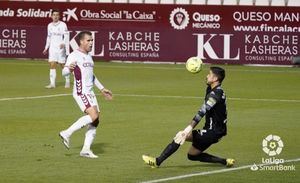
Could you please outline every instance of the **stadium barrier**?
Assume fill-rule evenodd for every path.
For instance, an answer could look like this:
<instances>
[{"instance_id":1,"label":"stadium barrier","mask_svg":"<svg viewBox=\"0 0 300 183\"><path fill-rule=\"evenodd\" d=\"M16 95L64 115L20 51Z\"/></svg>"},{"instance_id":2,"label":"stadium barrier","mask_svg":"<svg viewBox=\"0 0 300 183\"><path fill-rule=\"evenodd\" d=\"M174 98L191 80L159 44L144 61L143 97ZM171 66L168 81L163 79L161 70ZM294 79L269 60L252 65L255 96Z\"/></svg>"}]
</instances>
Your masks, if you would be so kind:
<instances>
[{"instance_id":1,"label":"stadium barrier","mask_svg":"<svg viewBox=\"0 0 300 183\"><path fill-rule=\"evenodd\" d=\"M46 58L42 53L45 43L47 31L47 25L50 21L51 8L61 9L62 15L61 19L67 23L69 30L69 41L66 47L68 53L79 47L74 38L80 30L90 30L94 37L94 48L91 53L95 57L102 60L117 60L167 62L183 62L191 56L198 56L207 63L236 64L264 64L291 65L293 57L300 55L299 35L300 31L300 15L298 7L269 7L239 6L220 6L206 5L202 6L196 5L162 5L132 4L84 3L25 2L20 3L12 2L0 2L0 57L27 58Z\"/></svg>"}]
</instances>

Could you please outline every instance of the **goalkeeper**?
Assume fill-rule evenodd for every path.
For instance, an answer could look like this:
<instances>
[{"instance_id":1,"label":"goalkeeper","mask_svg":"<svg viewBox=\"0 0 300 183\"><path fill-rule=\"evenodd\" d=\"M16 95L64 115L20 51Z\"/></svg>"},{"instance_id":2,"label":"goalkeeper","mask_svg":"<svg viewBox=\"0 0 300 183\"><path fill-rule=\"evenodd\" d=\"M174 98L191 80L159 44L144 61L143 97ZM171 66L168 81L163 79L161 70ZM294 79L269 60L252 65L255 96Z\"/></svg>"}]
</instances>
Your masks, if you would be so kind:
<instances>
[{"instance_id":1,"label":"goalkeeper","mask_svg":"<svg viewBox=\"0 0 300 183\"><path fill-rule=\"evenodd\" d=\"M210 67L210 70L206 78L206 81L208 86L206 92L204 104L201 107L198 112L194 117L189 125L183 130L178 132L171 143L164 149L160 156L156 158L144 155L142 157L145 163L149 165L153 168L158 167L170 156L186 141L192 142L192 145L188 151L187 158L192 161L196 161L212 163L219 163L228 167L232 167L234 163L234 159L217 157L204 152L208 148L213 144L217 143L222 137L226 135L227 131L227 125L226 127L227 120L226 97L224 92L221 86L222 82L225 77L225 70L219 67ZM198 130L193 130L200 121L205 115L205 124L203 128Z\"/></svg>"}]
</instances>

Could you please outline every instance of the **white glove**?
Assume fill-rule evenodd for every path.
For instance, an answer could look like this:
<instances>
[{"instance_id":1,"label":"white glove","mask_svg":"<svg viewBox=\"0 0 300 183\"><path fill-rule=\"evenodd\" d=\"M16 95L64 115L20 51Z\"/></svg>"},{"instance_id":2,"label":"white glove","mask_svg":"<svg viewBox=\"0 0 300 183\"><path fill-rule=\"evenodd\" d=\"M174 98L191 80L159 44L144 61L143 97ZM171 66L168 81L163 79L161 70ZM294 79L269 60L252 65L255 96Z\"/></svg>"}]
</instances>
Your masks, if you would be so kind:
<instances>
[{"instance_id":1,"label":"white glove","mask_svg":"<svg viewBox=\"0 0 300 183\"><path fill-rule=\"evenodd\" d=\"M182 145L183 145L183 144L185 141L188 134L192 131L193 127L190 125L186 127L183 131L179 131L173 139L175 143Z\"/></svg>"},{"instance_id":2,"label":"white glove","mask_svg":"<svg viewBox=\"0 0 300 183\"><path fill-rule=\"evenodd\" d=\"M183 145L183 144L185 141L187 134L183 131L179 131L173 139L176 144L178 144Z\"/></svg>"}]
</instances>

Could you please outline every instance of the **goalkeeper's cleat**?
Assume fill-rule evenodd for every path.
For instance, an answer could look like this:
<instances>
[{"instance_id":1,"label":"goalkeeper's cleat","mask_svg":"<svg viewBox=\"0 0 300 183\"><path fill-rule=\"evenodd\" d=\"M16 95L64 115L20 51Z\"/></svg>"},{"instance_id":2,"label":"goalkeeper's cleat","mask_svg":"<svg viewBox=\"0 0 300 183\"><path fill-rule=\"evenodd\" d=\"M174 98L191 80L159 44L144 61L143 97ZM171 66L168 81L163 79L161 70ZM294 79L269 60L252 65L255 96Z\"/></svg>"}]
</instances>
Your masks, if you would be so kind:
<instances>
[{"instance_id":1,"label":"goalkeeper's cleat","mask_svg":"<svg viewBox=\"0 0 300 183\"><path fill-rule=\"evenodd\" d=\"M98 156L94 154L91 150L87 149L82 149L80 153L80 156L88 158L98 158Z\"/></svg>"},{"instance_id":2,"label":"goalkeeper's cleat","mask_svg":"<svg viewBox=\"0 0 300 183\"><path fill-rule=\"evenodd\" d=\"M229 158L227 159L226 160L226 166L228 167L232 167L234 165L235 161L234 159Z\"/></svg>"},{"instance_id":3,"label":"goalkeeper's cleat","mask_svg":"<svg viewBox=\"0 0 300 183\"><path fill-rule=\"evenodd\" d=\"M144 155L142 155L142 157L143 161L147 164L152 168L158 168L159 167L156 162L156 158L150 156Z\"/></svg>"},{"instance_id":4,"label":"goalkeeper's cleat","mask_svg":"<svg viewBox=\"0 0 300 183\"><path fill-rule=\"evenodd\" d=\"M64 146L68 149L70 148L70 137L65 134L65 131L61 131L59 134L59 135L62 140Z\"/></svg>"},{"instance_id":5,"label":"goalkeeper's cleat","mask_svg":"<svg viewBox=\"0 0 300 183\"><path fill-rule=\"evenodd\" d=\"M55 85L52 85L50 84L44 87L47 89L51 89L55 88Z\"/></svg>"}]
</instances>

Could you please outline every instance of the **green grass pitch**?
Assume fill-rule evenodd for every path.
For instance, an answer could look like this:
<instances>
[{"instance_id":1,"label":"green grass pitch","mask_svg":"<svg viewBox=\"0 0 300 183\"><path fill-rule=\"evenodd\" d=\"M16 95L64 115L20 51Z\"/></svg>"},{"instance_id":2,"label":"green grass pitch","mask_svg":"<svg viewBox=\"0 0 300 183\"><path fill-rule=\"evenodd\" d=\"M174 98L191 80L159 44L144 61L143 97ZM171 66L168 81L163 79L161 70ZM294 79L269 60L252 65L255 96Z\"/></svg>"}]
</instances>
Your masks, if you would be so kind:
<instances>
[{"instance_id":1,"label":"green grass pitch","mask_svg":"<svg viewBox=\"0 0 300 183\"><path fill-rule=\"evenodd\" d=\"M108 63L96 62L94 70L101 82L115 94L113 101L105 101L103 97L99 95L98 100L101 106L101 124L92 148L99 159L87 159L79 157L79 152L83 143L85 128L72 136L70 151L64 148L58 136L59 131L66 128L78 118L83 115L71 95L21 99L16 97L26 97L45 96L61 94L71 94L71 89L65 89L63 80L60 75L61 69L57 70L57 88L52 90L43 89L48 83L48 65L46 61L4 60L0 61L0 183L17 182L81 182L139 182L203 172L210 172L226 168L219 165L187 161L186 154L190 144L186 143L158 169L152 169L143 164L141 154L159 155L163 149L172 139L178 131L186 127L203 101L203 96L206 88L205 79L209 66L205 65L202 72L195 74L188 73L182 65L132 64ZM263 158L269 158L262 150L262 141L268 134L275 134L280 136L284 143L283 152L275 158L282 158L286 160L300 158L300 68L253 67L237 66L222 66L226 69L227 75L223 85L227 95L228 115L228 135L219 142L209 148L207 152L224 157L231 157L236 159L236 167L261 163ZM190 177L171 181L178 182L300 182L300 163L298 161L284 164L296 166L296 171L252 171L248 168L220 173ZM203 120L197 127L202 128Z\"/></svg>"}]
</instances>

